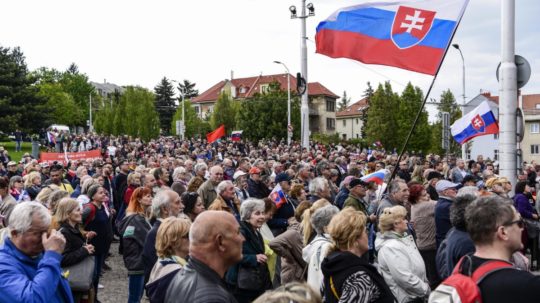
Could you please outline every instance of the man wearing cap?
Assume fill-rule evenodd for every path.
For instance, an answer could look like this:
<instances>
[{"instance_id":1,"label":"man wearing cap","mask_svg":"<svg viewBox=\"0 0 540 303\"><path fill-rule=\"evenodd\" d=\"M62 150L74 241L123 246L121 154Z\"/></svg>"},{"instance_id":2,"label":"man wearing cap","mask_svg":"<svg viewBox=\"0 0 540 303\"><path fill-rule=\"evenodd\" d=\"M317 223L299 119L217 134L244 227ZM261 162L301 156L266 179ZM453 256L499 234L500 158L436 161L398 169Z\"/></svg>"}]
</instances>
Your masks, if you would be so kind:
<instances>
[{"instance_id":1,"label":"man wearing cap","mask_svg":"<svg viewBox=\"0 0 540 303\"><path fill-rule=\"evenodd\" d=\"M347 207L351 207L356 210L361 211L367 216L369 216L367 210L369 205L363 200L366 194L366 191L368 184L360 179L353 179L349 184L349 197L345 200L343 208Z\"/></svg>"},{"instance_id":2,"label":"man wearing cap","mask_svg":"<svg viewBox=\"0 0 540 303\"><path fill-rule=\"evenodd\" d=\"M429 195L431 200L437 201L439 197L438 193L435 187L435 186L439 180L443 179L443 177L439 172L435 171L431 171L428 175L427 178L428 182L428 186L426 190Z\"/></svg>"},{"instance_id":3,"label":"man wearing cap","mask_svg":"<svg viewBox=\"0 0 540 303\"><path fill-rule=\"evenodd\" d=\"M236 186L235 188L236 194L241 203L249 198L250 198L248 191L247 174L241 170L238 170L234 173L233 178Z\"/></svg>"},{"instance_id":4,"label":"man wearing cap","mask_svg":"<svg viewBox=\"0 0 540 303\"><path fill-rule=\"evenodd\" d=\"M457 194L457 187L460 185L446 180L441 180L436 183L435 189L438 193L439 197L435 209L436 243L437 249L446 236L447 232L453 227L450 220L450 208Z\"/></svg>"},{"instance_id":5,"label":"man wearing cap","mask_svg":"<svg viewBox=\"0 0 540 303\"><path fill-rule=\"evenodd\" d=\"M268 221L268 225L272 231L275 237L276 236L284 232L287 228L289 224L289 219L294 216L295 210L298 205L295 204L292 199L289 198L289 194L291 187L291 178L286 172L282 172L276 176L275 181L276 186L280 185L282 190L285 195L286 203L282 204L277 210L272 219Z\"/></svg>"},{"instance_id":6,"label":"man wearing cap","mask_svg":"<svg viewBox=\"0 0 540 303\"><path fill-rule=\"evenodd\" d=\"M270 191L261 179L261 171L258 167L254 166L249 170L248 190L250 197L254 198L263 199L267 197L270 193Z\"/></svg>"},{"instance_id":7,"label":"man wearing cap","mask_svg":"<svg viewBox=\"0 0 540 303\"><path fill-rule=\"evenodd\" d=\"M11 177L16 176L20 176L20 174L18 171L17 167L17 163L14 161L9 161L7 164L7 175L5 175L9 178L7 179L11 179Z\"/></svg>"}]
</instances>

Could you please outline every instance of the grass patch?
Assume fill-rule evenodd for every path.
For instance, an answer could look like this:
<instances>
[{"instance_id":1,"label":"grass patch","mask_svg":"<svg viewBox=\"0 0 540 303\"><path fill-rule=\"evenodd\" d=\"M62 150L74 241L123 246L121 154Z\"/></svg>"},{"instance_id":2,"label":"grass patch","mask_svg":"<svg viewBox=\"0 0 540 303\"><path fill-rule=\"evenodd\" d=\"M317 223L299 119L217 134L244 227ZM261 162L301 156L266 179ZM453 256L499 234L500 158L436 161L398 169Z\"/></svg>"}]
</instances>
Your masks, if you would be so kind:
<instances>
[{"instance_id":1,"label":"grass patch","mask_svg":"<svg viewBox=\"0 0 540 303\"><path fill-rule=\"evenodd\" d=\"M8 142L0 142L0 146L3 146L8 152L8 153L12 160L17 162L21 160L23 154L27 152L31 154L32 151L31 142L23 142L21 147L21 151L19 152L15 152L15 141L12 141Z\"/></svg>"}]
</instances>

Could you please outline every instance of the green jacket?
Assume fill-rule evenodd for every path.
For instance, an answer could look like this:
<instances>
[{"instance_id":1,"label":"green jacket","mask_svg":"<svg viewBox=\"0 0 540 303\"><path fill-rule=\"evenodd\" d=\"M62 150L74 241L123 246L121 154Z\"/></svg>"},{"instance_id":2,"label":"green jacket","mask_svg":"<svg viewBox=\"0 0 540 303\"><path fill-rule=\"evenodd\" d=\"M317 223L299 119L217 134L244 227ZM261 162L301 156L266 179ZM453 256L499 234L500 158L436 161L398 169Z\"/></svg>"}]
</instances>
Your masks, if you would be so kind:
<instances>
[{"instance_id":1,"label":"green jacket","mask_svg":"<svg viewBox=\"0 0 540 303\"><path fill-rule=\"evenodd\" d=\"M349 194L348 198L345 200L343 208L348 207L352 207L356 210L361 211L367 216L368 215L367 210L367 208L364 201L360 198L356 197L351 194Z\"/></svg>"}]
</instances>

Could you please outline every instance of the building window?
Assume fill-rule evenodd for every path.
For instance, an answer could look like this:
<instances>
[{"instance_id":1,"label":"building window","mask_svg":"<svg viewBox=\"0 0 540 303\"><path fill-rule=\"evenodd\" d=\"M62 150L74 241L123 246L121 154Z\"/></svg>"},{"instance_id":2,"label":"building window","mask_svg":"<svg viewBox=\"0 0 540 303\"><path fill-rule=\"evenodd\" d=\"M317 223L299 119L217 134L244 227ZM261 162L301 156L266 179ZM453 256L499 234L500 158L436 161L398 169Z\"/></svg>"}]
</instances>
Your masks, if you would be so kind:
<instances>
[{"instance_id":1,"label":"building window","mask_svg":"<svg viewBox=\"0 0 540 303\"><path fill-rule=\"evenodd\" d=\"M539 154L539 149L540 145L536 144L532 145L531 146L531 154Z\"/></svg>"},{"instance_id":2,"label":"building window","mask_svg":"<svg viewBox=\"0 0 540 303\"><path fill-rule=\"evenodd\" d=\"M343 140L347 140L347 135L346 134L342 134L342 138Z\"/></svg>"},{"instance_id":3,"label":"building window","mask_svg":"<svg viewBox=\"0 0 540 303\"><path fill-rule=\"evenodd\" d=\"M540 103L536 103L538 104L535 104L535 109L540 109Z\"/></svg>"},{"instance_id":4,"label":"building window","mask_svg":"<svg viewBox=\"0 0 540 303\"><path fill-rule=\"evenodd\" d=\"M260 93L263 94L267 93L269 89L269 85L267 84L264 84L260 85Z\"/></svg>"},{"instance_id":5,"label":"building window","mask_svg":"<svg viewBox=\"0 0 540 303\"><path fill-rule=\"evenodd\" d=\"M357 117L356 119L356 123L358 126L359 122L359 119Z\"/></svg>"},{"instance_id":6,"label":"building window","mask_svg":"<svg viewBox=\"0 0 540 303\"><path fill-rule=\"evenodd\" d=\"M326 121L327 126L327 130L334 130L335 128L335 119L331 118L327 118Z\"/></svg>"},{"instance_id":7,"label":"building window","mask_svg":"<svg viewBox=\"0 0 540 303\"><path fill-rule=\"evenodd\" d=\"M331 100L326 100L326 111L329 112L335 112L335 101Z\"/></svg>"},{"instance_id":8,"label":"building window","mask_svg":"<svg viewBox=\"0 0 540 303\"><path fill-rule=\"evenodd\" d=\"M530 133L534 133L535 134L540 133L540 123L531 123L530 126Z\"/></svg>"},{"instance_id":9,"label":"building window","mask_svg":"<svg viewBox=\"0 0 540 303\"><path fill-rule=\"evenodd\" d=\"M356 138L358 139L359 138L359 134L356 134Z\"/></svg>"},{"instance_id":10,"label":"building window","mask_svg":"<svg viewBox=\"0 0 540 303\"><path fill-rule=\"evenodd\" d=\"M343 125L345 128L346 124L346 119L344 119L343 121Z\"/></svg>"},{"instance_id":11,"label":"building window","mask_svg":"<svg viewBox=\"0 0 540 303\"><path fill-rule=\"evenodd\" d=\"M499 159L499 153L498 149L495 149L494 152L494 161L498 161Z\"/></svg>"}]
</instances>

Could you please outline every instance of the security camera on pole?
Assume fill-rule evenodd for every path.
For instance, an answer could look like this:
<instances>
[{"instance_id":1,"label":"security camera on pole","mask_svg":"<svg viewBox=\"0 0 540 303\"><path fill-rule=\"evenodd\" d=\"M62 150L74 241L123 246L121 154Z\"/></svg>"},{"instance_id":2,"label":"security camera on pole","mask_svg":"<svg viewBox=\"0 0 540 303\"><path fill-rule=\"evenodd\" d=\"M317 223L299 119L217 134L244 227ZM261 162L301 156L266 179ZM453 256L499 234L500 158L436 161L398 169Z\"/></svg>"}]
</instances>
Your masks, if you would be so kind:
<instances>
[{"instance_id":1,"label":"security camera on pole","mask_svg":"<svg viewBox=\"0 0 540 303\"><path fill-rule=\"evenodd\" d=\"M301 77L305 83L305 91L301 95L301 139L302 147L307 149L309 152L309 117L308 94L308 90L307 86L308 81L307 72L307 47L306 42L307 38L306 33L306 19L311 16L315 16L315 10L312 3L306 4L306 0L301 0L301 15L297 16L297 10L295 6L290 6L291 17L292 19L299 18L301 19ZM306 7L309 12L306 16ZM299 77L296 81L302 81Z\"/></svg>"}]
</instances>

